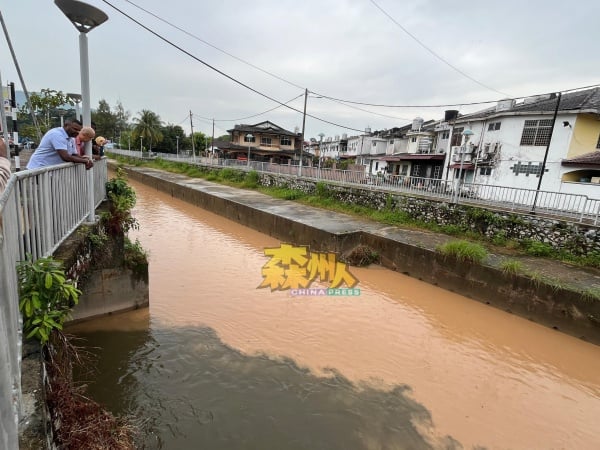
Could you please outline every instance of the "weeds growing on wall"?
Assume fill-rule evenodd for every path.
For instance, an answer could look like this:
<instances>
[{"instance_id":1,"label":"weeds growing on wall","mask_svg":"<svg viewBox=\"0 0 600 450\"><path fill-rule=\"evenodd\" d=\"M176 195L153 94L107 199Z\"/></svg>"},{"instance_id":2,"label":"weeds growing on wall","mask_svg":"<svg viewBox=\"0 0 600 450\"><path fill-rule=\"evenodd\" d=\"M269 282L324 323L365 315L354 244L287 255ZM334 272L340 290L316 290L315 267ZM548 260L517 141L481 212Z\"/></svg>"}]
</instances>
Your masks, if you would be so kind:
<instances>
[{"instance_id":1,"label":"weeds growing on wall","mask_svg":"<svg viewBox=\"0 0 600 450\"><path fill-rule=\"evenodd\" d=\"M437 247L438 252L446 256L450 256L455 258L459 261L482 262L487 257L488 253L484 247L478 244L462 240L448 242Z\"/></svg>"},{"instance_id":2,"label":"weeds growing on wall","mask_svg":"<svg viewBox=\"0 0 600 450\"><path fill-rule=\"evenodd\" d=\"M48 341L53 330L62 330L64 321L70 316L72 306L77 304L81 292L77 289L72 281L67 279L61 262L57 261L50 257L40 258L33 262L30 257L25 261L19 263L17 268L19 283L20 301L19 308L23 315L23 324L24 332L27 338L37 338L43 345Z\"/></svg>"}]
</instances>

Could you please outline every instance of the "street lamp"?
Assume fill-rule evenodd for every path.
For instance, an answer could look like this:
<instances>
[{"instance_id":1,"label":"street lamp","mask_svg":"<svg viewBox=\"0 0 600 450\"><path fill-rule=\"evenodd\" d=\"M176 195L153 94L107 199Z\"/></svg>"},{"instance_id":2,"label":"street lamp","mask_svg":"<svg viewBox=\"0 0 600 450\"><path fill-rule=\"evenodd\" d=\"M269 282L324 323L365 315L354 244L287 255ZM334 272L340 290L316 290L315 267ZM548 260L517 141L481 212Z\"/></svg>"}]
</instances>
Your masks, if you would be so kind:
<instances>
[{"instance_id":1,"label":"street lamp","mask_svg":"<svg viewBox=\"0 0 600 450\"><path fill-rule=\"evenodd\" d=\"M181 137L177 136L176 137L176 150L177 160L179 157L179 138Z\"/></svg>"},{"instance_id":2,"label":"street lamp","mask_svg":"<svg viewBox=\"0 0 600 450\"><path fill-rule=\"evenodd\" d=\"M74 0L55 0L55 4L65 15L80 33L79 37L80 59L81 87L81 92L83 115L83 126L91 126L90 90L89 77L89 65L88 52L87 33L96 27L108 20L108 16L104 12L97 8L88 4ZM90 168L87 173L88 201L89 210L88 221L93 223L95 216L94 186L93 177L93 168ZM89 141L85 143L85 156L92 159L92 143Z\"/></svg>"},{"instance_id":3,"label":"street lamp","mask_svg":"<svg viewBox=\"0 0 600 450\"><path fill-rule=\"evenodd\" d=\"M248 143L248 151L247 162L247 166L250 167L250 159L251 149L251 145L250 145L254 138L254 136L250 133L249 132L246 136L246 139Z\"/></svg>"},{"instance_id":4,"label":"street lamp","mask_svg":"<svg viewBox=\"0 0 600 450\"><path fill-rule=\"evenodd\" d=\"M318 165L318 176L320 177L321 164L322 152L322 147L323 137L326 135L322 132L318 134L320 138L319 145Z\"/></svg>"},{"instance_id":5,"label":"street lamp","mask_svg":"<svg viewBox=\"0 0 600 450\"><path fill-rule=\"evenodd\" d=\"M455 195L456 203L460 194L460 190L462 186L462 172L463 168L464 156L466 152L468 147L468 143L470 138L474 133L471 129L466 129L461 133L464 137L464 144L461 148L461 154L458 179L457 187Z\"/></svg>"},{"instance_id":6,"label":"street lamp","mask_svg":"<svg viewBox=\"0 0 600 450\"><path fill-rule=\"evenodd\" d=\"M143 156L143 138L144 137L140 136L140 151Z\"/></svg>"},{"instance_id":7,"label":"street lamp","mask_svg":"<svg viewBox=\"0 0 600 450\"><path fill-rule=\"evenodd\" d=\"M81 94L73 93L67 93L66 95L67 99L72 101L75 103L76 115L76 119L78 120L82 120L79 106L80 102L81 104L82 98Z\"/></svg>"}]
</instances>

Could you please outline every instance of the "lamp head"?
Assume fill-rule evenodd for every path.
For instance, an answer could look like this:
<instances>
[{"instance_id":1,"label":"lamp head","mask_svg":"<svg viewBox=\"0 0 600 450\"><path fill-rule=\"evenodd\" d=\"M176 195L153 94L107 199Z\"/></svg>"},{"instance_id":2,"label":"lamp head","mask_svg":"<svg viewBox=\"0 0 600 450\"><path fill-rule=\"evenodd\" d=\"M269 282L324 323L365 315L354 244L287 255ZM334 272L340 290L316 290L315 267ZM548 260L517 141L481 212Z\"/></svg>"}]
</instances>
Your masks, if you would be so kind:
<instances>
[{"instance_id":1,"label":"lamp head","mask_svg":"<svg viewBox=\"0 0 600 450\"><path fill-rule=\"evenodd\" d=\"M470 136L474 135L474 133L473 131L469 129L465 129L462 133L462 135L466 137L470 137Z\"/></svg>"},{"instance_id":2,"label":"lamp head","mask_svg":"<svg viewBox=\"0 0 600 450\"><path fill-rule=\"evenodd\" d=\"M55 0L55 3L58 7L72 23L79 32L86 33L108 20L108 16L101 10L91 5L75 0Z\"/></svg>"},{"instance_id":3,"label":"lamp head","mask_svg":"<svg viewBox=\"0 0 600 450\"><path fill-rule=\"evenodd\" d=\"M247 140L248 139L252 139L254 137L253 134L249 133L246 135Z\"/></svg>"}]
</instances>

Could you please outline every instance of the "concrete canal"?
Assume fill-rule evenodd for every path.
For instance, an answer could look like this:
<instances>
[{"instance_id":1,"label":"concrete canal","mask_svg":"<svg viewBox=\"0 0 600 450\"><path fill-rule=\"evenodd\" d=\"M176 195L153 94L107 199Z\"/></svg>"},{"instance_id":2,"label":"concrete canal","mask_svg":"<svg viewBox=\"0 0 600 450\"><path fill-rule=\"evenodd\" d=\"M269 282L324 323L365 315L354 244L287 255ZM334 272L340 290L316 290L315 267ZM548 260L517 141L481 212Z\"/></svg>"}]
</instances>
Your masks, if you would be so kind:
<instances>
[{"instance_id":1,"label":"concrete canal","mask_svg":"<svg viewBox=\"0 0 600 450\"><path fill-rule=\"evenodd\" d=\"M377 267L349 269L359 281L360 296L292 296L290 292L256 288L263 280L260 269L269 259L263 249L280 246L280 242L132 181L138 195L135 214L141 226L136 236L150 254L150 308L79 324L67 330L86 339L86 346L99 356L97 373L87 376L91 396L114 411L139 417L146 448L187 449L418 449L423 448L574 449L600 449L597 419L600 415L600 347L585 342L389 270Z\"/></svg>"}]
</instances>

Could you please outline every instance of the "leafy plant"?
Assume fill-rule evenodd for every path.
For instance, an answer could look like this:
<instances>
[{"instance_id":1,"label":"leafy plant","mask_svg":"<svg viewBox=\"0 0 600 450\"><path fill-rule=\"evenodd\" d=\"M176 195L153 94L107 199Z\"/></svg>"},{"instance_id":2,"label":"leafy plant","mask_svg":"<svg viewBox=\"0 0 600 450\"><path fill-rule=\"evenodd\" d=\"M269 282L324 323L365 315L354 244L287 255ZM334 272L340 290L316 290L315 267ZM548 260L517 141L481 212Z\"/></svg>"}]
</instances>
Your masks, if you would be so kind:
<instances>
[{"instance_id":1,"label":"leafy plant","mask_svg":"<svg viewBox=\"0 0 600 450\"><path fill-rule=\"evenodd\" d=\"M30 257L25 261L21 262L17 267L19 282L20 301L19 308L23 315L24 323L24 330L27 338L34 337L40 340L42 344L46 343L54 329L62 330L65 319L69 316L72 306L78 303L80 292L74 285L71 280L67 280L61 262L57 261L50 257L40 258L33 263Z\"/></svg>"},{"instance_id":2,"label":"leafy plant","mask_svg":"<svg viewBox=\"0 0 600 450\"><path fill-rule=\"evenodd\" d=\"M117 168L116 176L106 183L107 195L110 201L109 213L103 215L103 220L109 233L116 235L122 233L126 233L131 229L137 229L139 226L137 220L131 216L131 210L134 206L136 202L136 195L134 189L127 183L126 174L121 168Z\"/></svg>"},{"instance_id":3,"label":"leafy plant","mask_svg":"<svg viewBox=\"0 0 600 450\"><path fill-rule=\"evenodd\" d=\"M526 253L533 256L544 257L554 255L555 251L551 245L543 242L530 240L524 240L520 243L524 248Z\"/></svg>"},{"instance_id":4,"label":"leafy plant","mask_svg":"<svg viewBox=\"0 0 600 450\"><path fill-rule=\"evenodd\" d=\"M487 251L485 248L478 244L466 241L458 240L460 241L452 241L438 246L437 250L444 255L448 256L452 256L461 261L482 262L487 256Z\"/></svg>"}]
</instances>

